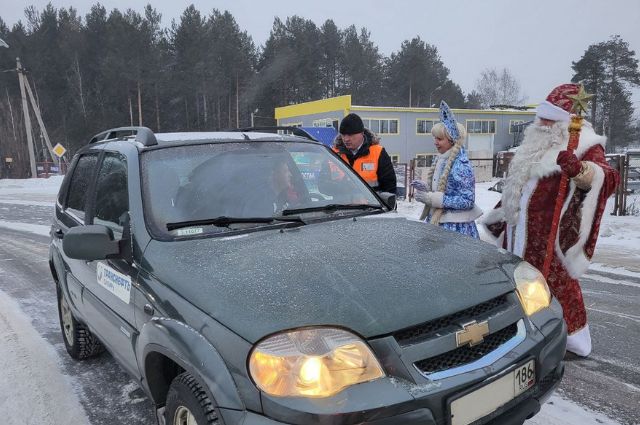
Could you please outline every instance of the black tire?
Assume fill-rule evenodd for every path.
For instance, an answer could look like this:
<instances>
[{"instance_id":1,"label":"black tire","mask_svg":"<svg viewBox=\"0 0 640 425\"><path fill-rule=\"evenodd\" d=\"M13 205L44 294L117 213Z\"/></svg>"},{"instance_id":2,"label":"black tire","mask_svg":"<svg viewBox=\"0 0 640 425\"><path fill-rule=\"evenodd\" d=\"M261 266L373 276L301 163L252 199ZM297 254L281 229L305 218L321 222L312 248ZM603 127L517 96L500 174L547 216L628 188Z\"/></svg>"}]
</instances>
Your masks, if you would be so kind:
<instances>
[{"instance_id":1,"label":"black tire","mask_svg":"<svg viewBox=\"0 0 640 425\"><path fill-rule=\"evenodd\" d=\"M222 421L214 404L202 387L190 373L184 372L176 377L172 382L167 395L165 414L165 425L187 425L186 416L190 414L198 425L222 425Z\"/></svg>"},{"instance_id":2,"label":"black tire","mask_svg":"<svg viewBox=\"0 0 640 425\"><path fill-rule=\"evenodd\" d=\"M81 360L96 356L105 351L105 349L101 342L92 334L86 326L76 320L72 313L67 301L58 286L57 290L58 308L60 325L65 347L69 355L74 359Z\"/></svg>"}]
</instances>

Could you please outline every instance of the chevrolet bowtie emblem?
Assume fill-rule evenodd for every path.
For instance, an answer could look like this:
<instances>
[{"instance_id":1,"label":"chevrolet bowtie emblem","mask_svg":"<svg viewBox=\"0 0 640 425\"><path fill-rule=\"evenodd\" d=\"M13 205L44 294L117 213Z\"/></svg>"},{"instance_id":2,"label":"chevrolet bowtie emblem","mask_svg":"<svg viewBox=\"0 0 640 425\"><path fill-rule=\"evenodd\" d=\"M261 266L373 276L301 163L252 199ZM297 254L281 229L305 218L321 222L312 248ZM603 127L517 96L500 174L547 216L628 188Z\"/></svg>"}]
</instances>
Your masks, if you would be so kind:
<instances>
[{"instance_id":1,"label":"chevrolet bowtie emblem","mask_svg":"<svg viewBox=\"0 0 640 425\"><path fill-rule=\"evenodd\" d=\"M460 347L469 344L469 346L474 346L483 342L485 336L489 334L488 322L486 321L479 323L473 321L463 325L463 330L456 332L456 342L458 347Z\"/></svg>"}]
</instances>

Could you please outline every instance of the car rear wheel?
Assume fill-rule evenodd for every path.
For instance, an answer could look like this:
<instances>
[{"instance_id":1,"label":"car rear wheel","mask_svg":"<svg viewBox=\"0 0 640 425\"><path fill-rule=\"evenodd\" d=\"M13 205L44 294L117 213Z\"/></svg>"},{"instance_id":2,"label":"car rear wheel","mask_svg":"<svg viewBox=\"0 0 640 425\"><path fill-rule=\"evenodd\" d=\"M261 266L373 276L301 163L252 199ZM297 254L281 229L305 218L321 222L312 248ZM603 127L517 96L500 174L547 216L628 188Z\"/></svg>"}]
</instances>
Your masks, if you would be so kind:
<instances>
[{"instance_id":1,"label":"car rear wheel","mask_svg":"<svg viewBox=\"0 0 640 425\"><path fill-rule=\"evenodd\" d=\"M57 292L59 316L62 334L66 349L70 356L75 359L80 360L96 356L104 351L104 347L100 341L91 333L87 327L76 320L67 301L59 288Z\"/></svg>"},{"instance_id":2,"label":"car rear wheel","mask_svg":"<svg viewBox=\"0 0 640 425\"><path fill-rule=\"evenodd\" d=\"M186 372L177 376L171 384L166 400L165 421L166 425L222 425L222 422L212 401L202 387L191 374Z\"/></svg>"}]
</instances>

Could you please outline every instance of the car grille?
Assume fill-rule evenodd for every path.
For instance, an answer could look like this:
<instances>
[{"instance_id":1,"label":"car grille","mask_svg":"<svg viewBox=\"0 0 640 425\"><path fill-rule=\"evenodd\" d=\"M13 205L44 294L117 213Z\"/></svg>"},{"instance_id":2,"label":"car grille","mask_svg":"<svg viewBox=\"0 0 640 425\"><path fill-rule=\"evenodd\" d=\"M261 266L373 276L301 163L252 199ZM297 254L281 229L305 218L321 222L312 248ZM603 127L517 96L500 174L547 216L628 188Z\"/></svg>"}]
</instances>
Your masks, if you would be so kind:
<instances>
[{"instance_id":1,"label":"car grille","mask_svg":"<svg viewBox=\"0 0 640 425\"><path fill-rule=\"evenodd\" d=\"M478 360L494 350L515 336L517 332L517 323L513 323L505 328L485 337L483 342L474 346L466 346L460 347L437 356L422 360L415 363L418 370L424 374L429 374L464 365Z\"/></svg>"},{"instance_id":2,"label":"car grille","mask_svg":"<svg viewBox=\"0 0 640 425\"><path fill-rule=\"evenodd\" d=\"M447 327L454 326L459 329L460 322L470 321L467 319L476 319L481 316L502 308L508 303L507 294L505 294L462 311L418 325L414 327L399 331L394 334L396 341L403 346L411 345L422 341L428 339L438 333L442 333Z\"/></svg>"}]
</instances>

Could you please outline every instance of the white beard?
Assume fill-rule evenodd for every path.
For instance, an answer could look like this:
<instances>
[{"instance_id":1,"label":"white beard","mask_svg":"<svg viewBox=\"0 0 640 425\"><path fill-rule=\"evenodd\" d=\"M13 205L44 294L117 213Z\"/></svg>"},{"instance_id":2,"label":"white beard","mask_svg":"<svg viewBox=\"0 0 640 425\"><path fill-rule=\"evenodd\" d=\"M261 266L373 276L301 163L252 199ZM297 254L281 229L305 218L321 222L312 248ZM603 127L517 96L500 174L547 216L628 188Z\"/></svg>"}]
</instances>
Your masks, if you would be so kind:
<instances>
[{"instance_id":1,"label":"white beard","mask_svg":"<svg viewBox=\"0 0 640 425\"><path fill-rule=\"evenodd\" d=\"M518 221L519 210L523 187L531 177L531 169L534 165L539 164L544 154L551 149L566 145L569 139L568 122L559 121L550 126L542 126L537 120L525 130L522 144L518 149L510 164L502 195L502 205L504 209L506 222L513 227Z\"/></svg>"}]
</instances>

